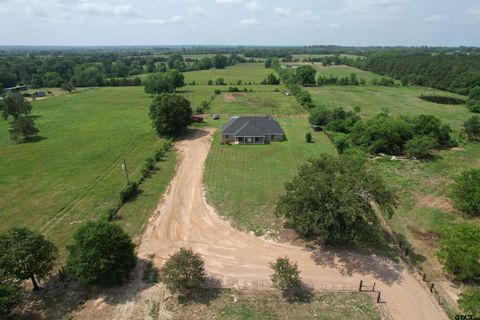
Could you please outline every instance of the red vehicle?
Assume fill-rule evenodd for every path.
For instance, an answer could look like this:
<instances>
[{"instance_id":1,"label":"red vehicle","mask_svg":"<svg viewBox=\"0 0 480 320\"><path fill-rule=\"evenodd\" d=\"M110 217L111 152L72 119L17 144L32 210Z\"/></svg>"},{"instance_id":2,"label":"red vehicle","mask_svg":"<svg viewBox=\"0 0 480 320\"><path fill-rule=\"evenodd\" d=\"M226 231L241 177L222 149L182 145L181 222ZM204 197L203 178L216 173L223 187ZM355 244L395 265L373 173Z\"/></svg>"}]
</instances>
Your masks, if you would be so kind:
<instances>
[{"instance_id":1,"label":"red vehicle","mask_svg":"<svg viewBox=\"0 0 480 320\"><path fill-rule=\"evenodd\" d=\"M204 121L204 117L201 115L193 115L193 121L196 122L202 122Z\"/></svg>"}]
</instances>

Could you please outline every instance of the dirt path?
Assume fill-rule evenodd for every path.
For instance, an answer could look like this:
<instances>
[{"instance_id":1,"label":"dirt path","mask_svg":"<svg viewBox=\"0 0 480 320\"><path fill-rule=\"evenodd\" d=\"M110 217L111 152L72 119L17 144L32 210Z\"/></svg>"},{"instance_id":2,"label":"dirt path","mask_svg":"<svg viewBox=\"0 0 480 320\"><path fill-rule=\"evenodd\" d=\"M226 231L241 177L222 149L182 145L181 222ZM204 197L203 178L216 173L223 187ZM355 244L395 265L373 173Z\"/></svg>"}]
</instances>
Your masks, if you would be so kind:
<instances>
[{"instance_id":1,"label":"dirt path","mask_svg":"<svg viewBox=\"0 0 480 320\"><path fill-rule=\"evenodd\" d=\"M310 252L298 246L276 243L261 239L235 229L217 215L214 209L205 202L203 179L205 162L211 145L213 129L205 129L197 132L192 138L176 143L181 158L176 175L172 181L169 190L155 214L150 220L139 247L138 254L141 259L149 260L153 258L154 264L159 268L169 255L181 247L189 247L200 253L206 261L207 272L220 278L224 286L251 287L262 287L269 283L270 269L268 263L281 256L287 256L298 263L304 281L319 290L346 289L357 288L361 278L367 286L376 282L376 288L382 291L383 308L395 319L448 319L444 312L424 286L418 280L399 265L374 256L363 256L351 253L326 252ZM116 319L129 319L136 318L135 304L139 304L141 291L135 299L129 299L128 303L116 306L117 315L110 317Z\"/></svg>"}]
</instances>

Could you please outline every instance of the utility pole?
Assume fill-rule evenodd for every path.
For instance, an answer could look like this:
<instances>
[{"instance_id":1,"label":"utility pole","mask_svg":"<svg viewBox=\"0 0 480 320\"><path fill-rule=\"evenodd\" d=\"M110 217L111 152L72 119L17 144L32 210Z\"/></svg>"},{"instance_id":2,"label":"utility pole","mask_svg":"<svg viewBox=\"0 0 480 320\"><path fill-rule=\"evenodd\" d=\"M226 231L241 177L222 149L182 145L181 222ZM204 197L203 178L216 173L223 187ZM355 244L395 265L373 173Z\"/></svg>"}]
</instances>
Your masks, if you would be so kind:
<instances>
[{"instance_id":1,"label":"utility pole","mask_svg":"<svg viewBox=\"0 0 480 320\"><path fill-rule=\"evenodd\" d=\"M130 183L129 178L128 172L128 168L124 157L122 160L122 168L124 171L126 177L127 183L128 184Z\"/></svg>"}]
</instances>

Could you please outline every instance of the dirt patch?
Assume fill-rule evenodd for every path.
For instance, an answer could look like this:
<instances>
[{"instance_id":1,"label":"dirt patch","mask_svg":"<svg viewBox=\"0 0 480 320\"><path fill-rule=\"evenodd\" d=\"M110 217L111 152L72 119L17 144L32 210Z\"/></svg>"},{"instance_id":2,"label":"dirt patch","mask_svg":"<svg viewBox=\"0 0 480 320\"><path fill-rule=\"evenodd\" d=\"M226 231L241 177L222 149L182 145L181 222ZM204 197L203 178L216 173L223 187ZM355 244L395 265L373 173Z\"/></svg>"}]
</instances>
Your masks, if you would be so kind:
<instances>
[{"instance_id":1,"label":"dirt patch","mask_svg":"<svg viewBox=\"0 0 480 320\"><path fill-rule=\"evenodd\" d=\"M224 101L230 103L235 102L237 97L246 95L243 93L227 93L223 94Z\"/></svg>"},{"instance_id":2,"label":"dirt patch","mask_svg":"<svg viewBox=\"0 0 480 320\"><path fill-rule=\"evenodd\" d=\"M450 199L441 196L437 196L426 194L419 192L417 192L415 196L415 200L418 205L424 207L430 208L437 209L447 212L451 212L455 210L452 203L451 203Z\"/></svg>"}]
</instances>

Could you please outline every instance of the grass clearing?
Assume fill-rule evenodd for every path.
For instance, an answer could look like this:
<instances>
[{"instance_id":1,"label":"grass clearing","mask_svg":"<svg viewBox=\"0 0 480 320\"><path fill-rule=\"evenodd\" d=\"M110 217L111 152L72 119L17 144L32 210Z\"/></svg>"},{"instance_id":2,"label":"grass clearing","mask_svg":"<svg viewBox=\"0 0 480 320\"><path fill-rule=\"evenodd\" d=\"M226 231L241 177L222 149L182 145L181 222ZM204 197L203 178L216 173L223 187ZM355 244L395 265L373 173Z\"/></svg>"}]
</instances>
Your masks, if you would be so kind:
<instances>
[{"instance_id":1,"label":"grass clearing","mask_svg":"<svg viewBox=\"0 0 480 320\"><path fill-rule=\"evenodd\" d=\"M378 311L373 303L373 299L366 294L360 293L321 293L315 294L310 303L288 303L279 293L271 291L265 292L249 292L224 289L219 292L217 297L207 303L192 303L181 305L172 298L166 302L166 307L174 313L175 319L229 319L245 320L249 319L262 320L287 319L331 319L349 319L366 320L381 319Z\"/></svg>"},{"instance_id":2,"label":"grass clearing","mask_svg":"<svg viewBox=\"0 0 480 320\"><path fill-rule=\"evenodd\" d=\"M114 207L118 200L118 192L125 182L125 177L120 165L120 158L126 158L131 177L136 177L145 159L153 154L154 150L162 144L163 140L158 138L151 126L148 117L149 96L144 93L141 87L91 89L74 94L48 98L33 103L33 111L40 134L44 139L33 143L15 144L10 141L8 135L8 123L0 121L0 163L0 204L1 232L12 226L25 226L43 232L63 250L65 244L70 241L73 231L84 221L93 219L108 208ZM147 189L139 197L136 210L129 211L133 203L126 206L121 224L125 225L132 236L140 233L143 222L137 221L138 217L134 212L141 211L143 218L152 204L144 201L149 193ZM165 169L158 172L152 179L160 183L150 190L160 190L171 175L173 159L167 159ZM147 180L146 187L151 182Z\"/></svg>"},{"instance_id":3,"label":"grass clearing","mask_svg":"<svg viewBox=\"0 0 480 320\"><path fill-rule=\"evenodd\" d=\"M326 86L322 87L307 88L315 102L324 104L330 107L343 107L347 109L352 109L356 106L361 107L361 116L365 118L369 118L383 111L387 111L392 115L404 115L433 114L442 120L450 124L452 128L457 130L461 128L464 121L471 117L472 113L467 109L465 105L444 105L428 102L418 98L423 94L438 94L455 97L463 98L465 97L439 90L428 90L424 88L416 87L390 87L368 86Z\"/></svg>"},{"instance_id":4,"label":"grass clearing","mask_svg":"<svg viewBox=\"0 0 480 320\"><path fill-rule=\"evenodd\" d=\"M198 84L207 86L208 80L214 81L219 78L224 78L225 83L236 85L238 80L242 80L242 83L247 82L252 82L252 84L260 84L261 81L265 79L268 74L274 72L272 69L266 69L263 63L243 63L227 67L224 69L214 69L197 71L185 72L184 74L186 83L190 83L194 81Z\"/></svg>"},{"instance_id":5,"label":"grass clearing","mask_svg":"<svg viewBox=\"0 0 480 320\"><path fill-rule=\"evenodd\" d=\"M301 114L306 112L304 108L296 102L295 96L287 96L281 92L255 92L253 93L224 93L215 98L211 106L211 113L235 115L233 114Z\"/></svg>"},{"instance_id":6,"label":"grass clearing","mask_svg":"<svg viewBox=\"0 0 480 320\"><path fill-rule=\"evenodd\" d=\"M323 133L312 132L314 143L307 144L305 140L305 134L311 131L307 119L295 118L279 118L278 120L286 133L288 141L273 143L266 145L220 145L220 129L215 134L213 144L206 163L205 181L208 191L208 200L218 209L219 213L231 219L236 226L262 235L269 230L278 230L278 221L274 215L274 209L277 199L284 191L284 183L293 177L298 166L310 158L316 157L322 153L336 154L336 150ZM215 123L219 128L229 119Z\"/></svg>"},{"instance_id":7,"label":"grass clearing","mask_svg":"<svg viewBox=\"0 0 480 320\"><path fill-rule=\"evenodd\" d=\"M356 74L359 80L363 79L370 83L374 79L381 80L382 76L371 72L362 70L357 68L345 65L340 65L324 67L320 63L315 63L315 67L317 70L317 76L324 76L328 77L332 75L332 76L340 78L348 77L349 79L352 72Z\"/></svg>"}]
</instances>

